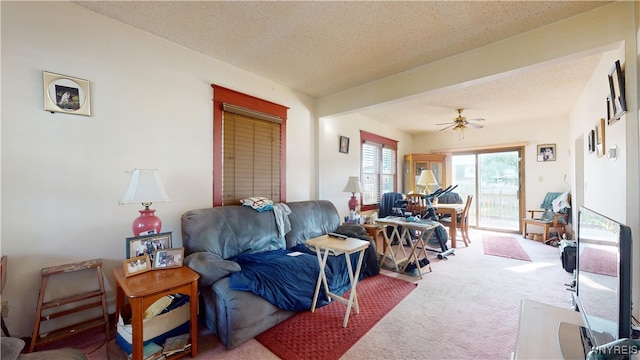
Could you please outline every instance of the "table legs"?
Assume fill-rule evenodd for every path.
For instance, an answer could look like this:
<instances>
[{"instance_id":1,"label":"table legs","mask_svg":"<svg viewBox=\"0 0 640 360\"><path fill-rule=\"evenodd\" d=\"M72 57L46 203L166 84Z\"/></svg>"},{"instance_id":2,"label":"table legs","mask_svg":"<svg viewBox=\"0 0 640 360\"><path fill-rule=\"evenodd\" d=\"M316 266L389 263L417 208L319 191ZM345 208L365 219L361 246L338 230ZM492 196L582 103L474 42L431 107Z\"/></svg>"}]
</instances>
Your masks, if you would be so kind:
<instances>
[{"instance_id":1,"label":"table legs","mask_svg":"<svg viewBox=\"0 0 640 360\"><path fill-rule=\"evenodd\" d=\"M384 240L386 245L379 265L382 266L388 252L391 257L396 271L397 272L401 271L397 264L407 259L407 255L402 243L403 239L407 233L407 227L403 228L403 232L401 236L398 230L398 226L394 225L387 225L392 227L392 233L390 238L385 230L383 233ZM397 238L399 242L399 248L402 249L403 258L399 259L397 257L399 250L393 251L392 242L394 238Z\"/></svg>"},{"instance_id":2,"label":"table legs","mask_svg":"<svg viewBox=\"0 0 640 360\"><path fill-rule=\"evenodd\" d=\"M320 286L324 286L325 292L329 301L333 298L347 304L347 307L343 323L343 327L347 327L348 321L352 306L357 314L359 314L359 306L357 296L357 288L358 280L361 268L363 262L365 249L359 250L359 257L355 271L353 271L349 253L345 252L344 255L347 266L349 278L351 283L351 290L349 299L344 298L336 294L330 293L325 272L326 262L329 255L329 249L325 249L323 254L320 248L316 248L316 253L320 265L320 269L314 295L311 310L313 313L316 307L319 294Z\"/></svg>"}]
</instances>

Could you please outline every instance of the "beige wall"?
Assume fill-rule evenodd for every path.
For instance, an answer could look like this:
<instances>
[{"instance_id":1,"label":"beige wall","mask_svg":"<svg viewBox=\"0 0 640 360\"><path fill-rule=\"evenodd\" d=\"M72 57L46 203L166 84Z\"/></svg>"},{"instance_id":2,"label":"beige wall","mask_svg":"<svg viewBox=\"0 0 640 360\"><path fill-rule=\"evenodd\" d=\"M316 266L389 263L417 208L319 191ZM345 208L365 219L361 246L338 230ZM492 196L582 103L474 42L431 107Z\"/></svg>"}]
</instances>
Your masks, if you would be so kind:
<instances>
[{"instance_id":1,"label":"beige wall","mask_svg":"<svg viewBox=\"0 0 640 360\"><path fill-rule=\"evenodd\" d=\"M33 323L42 267L95 258L103 258L111 312L114 302L112 269L120 265L125 255L125 238L131 236L131 224L141 206L117 204L128 183L127 170L134 168L157 168L172 202L153 204L163 222L163 231L173 231L173 246L181 246L180 215L186 210L212 206L212 82L289 107L287 164L287 198L291 201L316 198L315 138L314 101L309 97L66 2L2 2L2 135L2 206L1 251L9 258L9 278L2 297L10 302L7 323L12 335L29 336ZM92 117L43 112L42 70L85 79L91 81ZM55 293L86 286L81 279L51 287Z\"/></svg>"}]
</instances>

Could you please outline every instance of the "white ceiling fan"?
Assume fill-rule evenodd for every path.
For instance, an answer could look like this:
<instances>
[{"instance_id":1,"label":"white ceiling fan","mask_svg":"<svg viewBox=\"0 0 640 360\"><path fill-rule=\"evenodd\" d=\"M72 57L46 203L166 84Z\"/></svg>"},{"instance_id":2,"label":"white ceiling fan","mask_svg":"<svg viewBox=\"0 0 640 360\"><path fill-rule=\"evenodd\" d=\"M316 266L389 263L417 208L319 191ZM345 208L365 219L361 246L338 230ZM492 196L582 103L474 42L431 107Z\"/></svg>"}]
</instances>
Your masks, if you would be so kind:
<instances>
[{"instance_id":1,"label":"white ceiling fan","mask_svg":"<svg viewBox=\"0 0 640 360\"><path fill-rule=\"evenodd\" d=\"M463 108L457 109L458 115L452 122L442 123L435 124L439 126L444 125L449 125L439 130L440 131L451 129L455 131L459 131L460 139L464 138L463 132L467 127L482 128L485 126L481 125L474 122L485 121L485 119L483 118L468 119L462 115Z\"/></svg>"}]
</instances>

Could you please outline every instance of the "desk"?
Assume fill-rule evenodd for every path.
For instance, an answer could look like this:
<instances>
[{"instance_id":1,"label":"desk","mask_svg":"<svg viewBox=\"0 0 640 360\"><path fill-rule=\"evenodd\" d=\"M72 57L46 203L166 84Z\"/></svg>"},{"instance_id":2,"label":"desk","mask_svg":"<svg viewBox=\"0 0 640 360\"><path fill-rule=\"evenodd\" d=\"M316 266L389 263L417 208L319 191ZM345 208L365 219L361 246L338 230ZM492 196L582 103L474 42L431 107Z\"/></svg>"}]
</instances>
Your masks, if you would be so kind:
<instances>
[{"instance_id":1,"label":"desk","mask_svg":"<svg viewBox=\"0 0 640 360\"><path fill-rule=\"evenodd\" d=\"M386 217L377 220L377 223L392 227L392 235L388 236L386 230L383 234L386 246L382 257L380 261L380 266L384 262L388 252L397 272L404 272L411 261L415 261L419 274L419 276L422 280L422 269L419 262L418 256L422 253L426 259L427 255L424 241L429 239L438 225L431 224L427 222L419 221L408 221L402 217ZM402 239L411 239L411 253L407 256L406 251L402 243ZM391 243L394 238L398 239L400 244L394 253ZM420 231L420 235L414 240L409 231L410 230ZM402 249L403 258L398 258L398 252ZM400 270L398 264L402 262L405 262ZM399 226L403 228L402 235L398 230ZM428 270L431 271L430 265L427 265Z\"/></svg>"},{"instance_id":2,"label":"desk","mask_svg":"<svg viewBox=\"0 0 640 360\"><path fill-rule=\"evenodd\" d=\"M457 215L462 213L464 209L464 204L438 204L433 206L435 209L436 213L440 214L451 215L451 220L449 224L449 235L451 239L451 247L456 249L457 224Z\"/></svg>"},{"instance_id":3,"label":"desk","mask_svg":"<svg viewBox=\"0 0 640 360\"><path fill-rule=\"evenodd\" d=\"M189 268L185 267L149 271L126 278L122 267L115 268L113 272L116 282L116 303L115 316L117 320L124 305L124 296L128 297L132 312L132 360L143 360L143 314L146 308L161 297L176 293L186 294L190 296L190 333L191 349L169 357L171 359L176 359L188 354L193 358L197 356L198 344L198 323L197 319L198 285L199 275Z\"/></svg>"},{"instance_id":4,"label":"desk","mask_svg":"<svg viewBox=\"0 0 640 360\"><path fill-rule=\"evenodd\" d=\"M520 317L515 350L511 359L562 359L563 357L559 344L558 331L559 327L562 322L578 325L583 325L583 321L580 313L572 310L558 307L526 299L523 299L521 303ZM564 342L570 339L563 339Z\"/></svg>"},{"instance_id":5,"label":"desk","mask_svg":"<svg viewBox=\"0 0 640 360\"><path fill-rule=\"evenodd\" d=\"M315 248L320 266L320 270L313 299L311 311L314 312L316 306L321 284L323 285L329 301L333 298L343 303L347 304L343 327L347 326L352 306L354 307L356 314L359 314L359 309L356 290L360 271L364 256L364 252L369 246L369 242L354 238L341 239L325 235L319 237L307 240L306 244ZM336 256L344 254L348 270L351 283L351 290L349 300L329 291L325 273L326 260L329 254ZM360 252L355 272L352 269L350 254Z\"/></svg>"}]
</instances>

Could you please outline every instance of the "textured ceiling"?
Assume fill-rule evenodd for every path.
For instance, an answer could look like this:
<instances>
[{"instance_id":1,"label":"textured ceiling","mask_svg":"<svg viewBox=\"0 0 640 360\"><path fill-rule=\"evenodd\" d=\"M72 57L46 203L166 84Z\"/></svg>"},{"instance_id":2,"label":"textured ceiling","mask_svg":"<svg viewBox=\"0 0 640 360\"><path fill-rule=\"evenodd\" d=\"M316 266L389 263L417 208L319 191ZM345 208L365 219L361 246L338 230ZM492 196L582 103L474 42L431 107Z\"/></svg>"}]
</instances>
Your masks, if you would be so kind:
<instances>
[{"instance_id":1,"label":"textured ceiling","mask_svg":"<svg viewBox=\"0 0 640 360\"><path fill-rule=\"evenodd\" d=\"M73 3L161 37L231 65L314 97L327 95L420 66L594 9L611 2L581 1L503 1L412 1L372 2L296 1L290 2L200 1L192 2L170 1L73 1ZM437 130L436 123L450 121L456 116L455 107L466 107L465 116L486 118L487 122L522 121L521 114L533 119L569 112L561 106L571 106L593 72L600 56L572 60L571 66L558 64L486 83L417 98L361 112L365 116L394 126L411 133ZM519 108L517 114L505 104ZM543 108L540 103L555 104Z\"/></svg>"}]
</instances>

